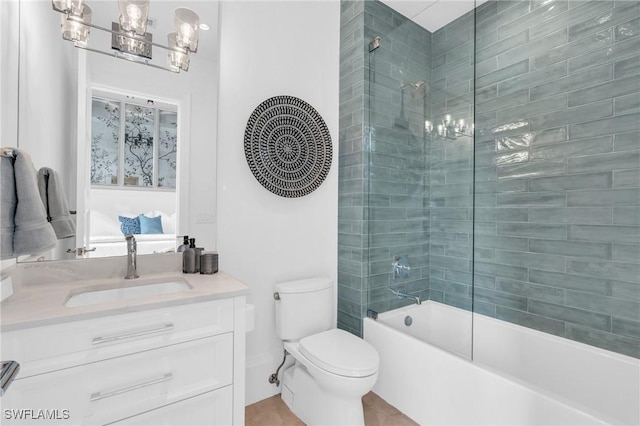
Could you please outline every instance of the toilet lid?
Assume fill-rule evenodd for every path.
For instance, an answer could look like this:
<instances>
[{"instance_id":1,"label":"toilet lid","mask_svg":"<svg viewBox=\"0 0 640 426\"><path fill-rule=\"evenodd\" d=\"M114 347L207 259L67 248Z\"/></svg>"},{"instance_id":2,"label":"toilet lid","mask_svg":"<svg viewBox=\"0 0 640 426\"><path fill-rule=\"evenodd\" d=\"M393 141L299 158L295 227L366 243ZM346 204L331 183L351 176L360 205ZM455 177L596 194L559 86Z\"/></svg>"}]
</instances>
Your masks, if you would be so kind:
<instances>
[{"instance_id":1,"label":"toilet lid","mask_svg":"<svg viewBox=\"0 0 640 426\"><path fill-rule=\"evenodd\" d=\"M377 372L379 365L379 357L377 351L367 342L343 330L333 329L303 338L300 342L299 348L301 353L316 365L334 374L351 377L363 377L371 375Z\"/></svg>"}]
</instances>

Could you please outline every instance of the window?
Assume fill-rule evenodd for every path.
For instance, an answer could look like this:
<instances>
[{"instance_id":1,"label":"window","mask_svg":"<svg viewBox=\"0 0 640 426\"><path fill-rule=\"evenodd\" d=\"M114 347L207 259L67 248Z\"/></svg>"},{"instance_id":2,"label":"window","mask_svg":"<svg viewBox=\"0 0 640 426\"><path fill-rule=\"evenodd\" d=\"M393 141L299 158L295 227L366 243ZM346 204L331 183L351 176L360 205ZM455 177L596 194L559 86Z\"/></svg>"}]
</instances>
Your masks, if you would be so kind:
<instances>
[{"instance_id":1,"label":"window","mask_svg":"<svg viewBox=\"0 0 640 426\"><path fill-rule=\"evenodd\" d=\"M175 106L150 100L141 101L132 97L108 94L92 97L91 128L91 184L125 188L140 187L147 189L176 189L177 150L177 111Z\"/></svg>"}]
</instances>

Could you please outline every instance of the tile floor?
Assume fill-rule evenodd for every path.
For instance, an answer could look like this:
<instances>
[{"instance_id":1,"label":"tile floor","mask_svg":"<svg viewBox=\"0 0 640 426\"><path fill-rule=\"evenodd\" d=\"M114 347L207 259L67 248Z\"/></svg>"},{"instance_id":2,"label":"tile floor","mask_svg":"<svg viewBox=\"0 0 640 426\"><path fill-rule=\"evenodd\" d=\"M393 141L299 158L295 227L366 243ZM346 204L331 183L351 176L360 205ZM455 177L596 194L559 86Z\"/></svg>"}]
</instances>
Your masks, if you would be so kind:
<instances>
[{"instance_id":1,"label":"tile floor","mask_svg":"<svg viewBox=\"0 0 640 426\"><path fill-rule=\"evenodd\" d=\"M299 420L288 408L279 395L271 397L248 406L245 409L245 426L304 426L304 423ZM365 426L416 426L417 424L381 398L373 392L370 392L363 397L363 402L365 422Z\"/></svg>"}]
</instances>

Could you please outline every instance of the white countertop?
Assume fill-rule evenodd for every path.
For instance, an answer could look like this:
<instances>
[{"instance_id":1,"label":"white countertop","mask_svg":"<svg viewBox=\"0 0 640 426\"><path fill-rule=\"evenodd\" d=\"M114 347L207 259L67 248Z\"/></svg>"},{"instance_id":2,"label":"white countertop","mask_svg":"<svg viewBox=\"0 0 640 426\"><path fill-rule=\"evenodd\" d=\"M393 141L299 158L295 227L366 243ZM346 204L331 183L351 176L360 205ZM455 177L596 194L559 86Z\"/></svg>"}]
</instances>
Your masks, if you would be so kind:
<instances>
[{"instance_id":1,"label":"white countertop","mask_svg":"<svg viewBox=\"0 0 640 426\"><path fill-rule=\"evenodd\" d=\"M145 274L138 268L140 278L126 281L122 286L135 286L144 284L150 280L169 280L177 278L184 280L190 285L191 289L177 292L76 307L66 307L65 303L71 294L100 288L124 281L121 275L92 279L76 278L61 282L59 277L53 277L45 282L31 283L23 283L15 288L12 296L0 303L0 331L4 332L27 328L139 311L246 295L250 291L247 286L224 272L219 272L213 275L187 274L175 270Z\"/></svg>"}]
</instances>

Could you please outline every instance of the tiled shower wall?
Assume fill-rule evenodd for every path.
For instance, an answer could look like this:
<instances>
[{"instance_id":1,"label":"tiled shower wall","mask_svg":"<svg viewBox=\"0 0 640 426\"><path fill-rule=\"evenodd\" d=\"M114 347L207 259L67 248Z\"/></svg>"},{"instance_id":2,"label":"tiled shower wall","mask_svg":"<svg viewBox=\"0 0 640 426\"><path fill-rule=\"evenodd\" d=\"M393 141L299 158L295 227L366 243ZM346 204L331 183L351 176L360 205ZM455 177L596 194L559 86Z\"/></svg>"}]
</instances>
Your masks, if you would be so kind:
<instances>
[{"instance_id":1,"label":"tiled shower wall","mask_svg":"<svg viewBox=\"0 0 640 426\"><path fill-rule=\"evenodd\" d=\"M365 112L365 80L367 76L365 66L367 55L364 39L364 1L343 1L341 6L340 53L339 158L338 265L338 326L357 335L362 336L362 319L366 313L367 299L366 289L368 273L368 229L366 225L367 177L368 169L364 166L368 160L365 144L364 120Z\"/></svg>"},{"instance_id":2,"label":"tiled shower wall","mask_svg":"<svg viewBox=\"0 0 640 426\"><path fill-rule=\"evenodd\" d=\"M486 315L640 358L640 1L583 1L549 0L540 1L491 1L477 8L475 184L475 264L474 310Z\"/></svg>"},{"instance_id":3,"label":"tiled shower wall","mask_svg":"<svg viewBox=\"0 0 640 426\"><path fill-rule=\"evenodd\" d=\"M474 246L473 311L640 358L640 1L593 0L491 1L433 34L426 61L430 64L430 96L424 110L436 122L447 112L458 118L472 115L475 104L476 137L474 153L470 138L443 141L425 139L427 186L421 194L430 196L422 236L428 241L428 249L422 253L429 266L426 276L430 298L468 309L471 305L471 250ZM366 45L373 34L366 32L362 18L358 29L341 36L353 43L351 63L342 58L343 81L351 84L341 85L339 325L360 335L360 319L365 313L367 305L369 241L368 210L367 101L364 95L369 74ZM343 3L366 16L362 3ZM392 119L399 105L390 100L388 119ZM397 52L396 62L407 60L406 52ZM374 101L375 112L385 106ZM354 220L344 220L348 210ZM344 254L358 260L346 262Z\"/></svg>"},{"instance_id":4,"label":"tiled shower wall","mask_svg":"<svg viewBox=\"0 0 640 426\"><path fill-rule=\"evenodd\" d=\"M431 78L431 33L379 2L369 1L365 7L365 40L382 36L381 46L368 56L368 95L370 111L364 122L368 124L369 180L368 201L369 257L368 307L379 313L412 303L413 300L397 298L387 289L392 289L417 296L424 300L429 298L429 211L428 207L429 187L429 142L424 133L424 121L430 116L429 85ZM392 273L392 263L397 260L410 268L397 274Z\"/></svg>"},{"instance_id":5,"label":"tiled shower wall","mask_svg":"<svg viewBox=\"0 0 640 426\"><path fill-rule=\"evenodd\" d=\"M473 311L635 357L640 357L640 2L634 1L491 1L480 6L475 13L475 62L467 56L472 40L473 11L432 34L434 92L431 100L434 121L447 111L455 117L464 115L470 102L475 104L475 154L467 138L431 142L431 189L430 299L469 309L472 305L470 258L474 246ZM472 209L470 187L475 191Z\"/></svg>"},{"instance_id":6,"label":"tiled shower wall","mask_svg":"<svg viewBox=\"0 0 640 426\"><path fill-rule=\"evenodd\" d=\"M368 308L383 311L412 302L397 298L387 291L387 287L428 298L428 240L429 222L427 205L429 193L428 157L428 142L423 133L424 120L430 115L426 85L430 80L430 33L380 2L343 2L341 18L341 67L339 193L338 326L361 336L361 320ZM409 259L411 271L408 277L393 278L391 264L396 256L403 256ZM377 36L382 36L382 47L369 55L368 43Z\"/></svg>"},{"instance_id":7,"label":"tiled shower wall","mask_svg":"<svg viewBox=\"0 0 640 426\"><path fill-rule=\"evenodd\" d=\"M468 310L472 310L472 259L473 225L473 139L469 132L454 139L431 138L429 167L426 171L430 176L430 199L428 204L430 215L430 264L429 285L430 299ZM429 100L432 106L431 120L435 128L448 113L455 122L462 119L467 123L473 123L474 95L474 47L475 43L474 16L473 11L435 32L432 37L432 80ZM472 326L470 322L468 330L460 330L470 335Z\"/></svg>"}]
</instances>

